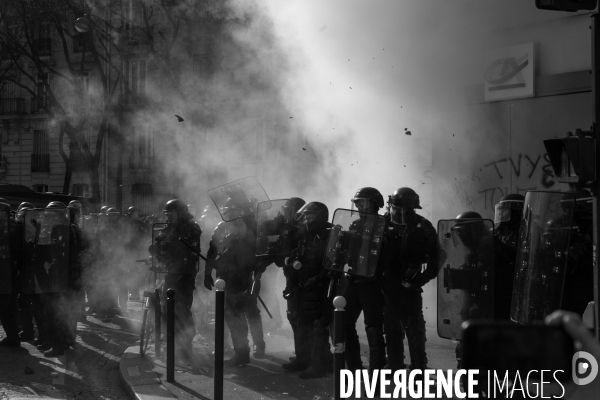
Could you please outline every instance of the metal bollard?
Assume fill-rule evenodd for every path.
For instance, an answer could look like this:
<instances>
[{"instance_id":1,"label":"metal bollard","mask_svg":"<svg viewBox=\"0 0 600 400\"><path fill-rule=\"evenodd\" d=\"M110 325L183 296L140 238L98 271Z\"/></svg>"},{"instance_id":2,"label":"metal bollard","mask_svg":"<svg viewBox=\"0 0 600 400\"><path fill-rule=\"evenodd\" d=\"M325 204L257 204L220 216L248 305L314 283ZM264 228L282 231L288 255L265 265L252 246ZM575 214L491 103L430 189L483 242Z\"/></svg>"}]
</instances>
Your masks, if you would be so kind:
<instances>
[{"instance_id":1,"label":"metal bollard","mask_svg":"<svg viewBox=\"0 0 600 400\"><path fill-rule=\"evenodd\" d=\"M154 300L153 299L154 304L155 320L155 358L159 359L162 357L161 328L161 321L162 315L160 297L160 289L155 289Z\"/></svg>"},{"instance_id":2,"label":"metal bollard","mask_svg":"<svg viewBox=\"0 0 600 400\"><path fill-rule=\"evenodd\" d=\"M174 382L174 359L175 347L174 320L175 290L170 287L167 291L167 343L166 358L167 356L166 368L167 382Z\"/></svg>"},{"instance_id":3,"label":"metal bollard","mask_svg":"<svg viewBox=\"0 0 600 400\"><path fill-rule=\"evenodd\" d=\"M214 376L214 400L223 400L223 377L224 355L224 330L225 290L226 282L220 278L215 282L216 296L215 325L215 345Z\"/></svg>"},{"instance_id":4,"label":"metal bollard","mask_svg":"<svg viewBox=\"0 0 600 400\"><path fill-rule=\"evenodd\" d=\"M341 371L345 366L345 312L344 308L346 305L346 299L342 296L338 296L332 301L335 308L334 315L334 380L334 386L333 391L335 400L340 400L340 381Z\"/></svg>"}]
</instances>

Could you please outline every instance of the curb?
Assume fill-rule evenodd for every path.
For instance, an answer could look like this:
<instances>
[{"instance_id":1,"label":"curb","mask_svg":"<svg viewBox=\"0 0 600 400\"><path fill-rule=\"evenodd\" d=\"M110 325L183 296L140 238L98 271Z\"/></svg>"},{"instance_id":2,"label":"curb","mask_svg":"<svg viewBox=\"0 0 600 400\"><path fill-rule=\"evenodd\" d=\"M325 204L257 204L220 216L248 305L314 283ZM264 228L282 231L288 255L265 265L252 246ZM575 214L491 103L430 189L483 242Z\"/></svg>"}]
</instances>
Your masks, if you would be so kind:
<instances>
[{"instance_id":1,"label":"curb","mask_svg":"<svg viewBox=\"0 0 600 400\"><path fill-rule=\"evenodd\" d=\"M162 383L154 369L154 365L146 358L140 356L139 351L139 345L127 348L123 354L119 366L119 375L124 388L132 399L140 400L177 399Z\"/></svg>"}]
</instances>

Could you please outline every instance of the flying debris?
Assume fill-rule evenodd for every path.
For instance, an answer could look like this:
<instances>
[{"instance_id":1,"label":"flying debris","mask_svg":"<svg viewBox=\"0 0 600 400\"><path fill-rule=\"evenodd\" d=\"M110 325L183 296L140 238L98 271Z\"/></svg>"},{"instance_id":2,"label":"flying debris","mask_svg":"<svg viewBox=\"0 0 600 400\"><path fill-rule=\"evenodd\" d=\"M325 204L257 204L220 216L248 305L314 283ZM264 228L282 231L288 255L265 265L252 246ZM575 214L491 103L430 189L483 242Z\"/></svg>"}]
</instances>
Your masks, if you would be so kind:
<instances>
[{"instance_id":1,"label":"flying debris","mask_svg":"<svg viewBox=\"0 0 600 400\"><path fill-rule=\"evenodd\" d=\"M176 119L177 117L178 122L183 122L184 120L183 118L178 115L175 115Z\"/></svg>"},{"instance_id":2,"label":"flying debris","mask_svg":"<svg viewBox=\"0 0 600 400\"><path fill-rule=\"evenodd\" d=\"M405 134L410 136L411 135L412 135L411 131L410 131L406 128L404 128L405 132Z\"/></svg>"},{"instance_id":3,"label":"flying debris","mask_svg":"<svg viewBox=\"0 0 600 400\"><path fill-rule=\"evenodd\" d=\"M303 147L302 149L305 151L306 151L306 148Z\"/></svg>"},{"instance_id":4,"label":"flying debris","mask_svg":"<svg viewBox=\"0 0 600 400\"><path fill-rule=\"evenodd\" d=\"M289 117L289 119L292 119L294 117Z\"/></svg>"},{"instance_id":5,"label":"flying debris","mask_svg":"<svg viewBox=\"0 0 600 400\"><path fill-rule=\"evenodd\" d=\"M349 88L352 89L352 87Z\"/></svg>"}]
</instances>

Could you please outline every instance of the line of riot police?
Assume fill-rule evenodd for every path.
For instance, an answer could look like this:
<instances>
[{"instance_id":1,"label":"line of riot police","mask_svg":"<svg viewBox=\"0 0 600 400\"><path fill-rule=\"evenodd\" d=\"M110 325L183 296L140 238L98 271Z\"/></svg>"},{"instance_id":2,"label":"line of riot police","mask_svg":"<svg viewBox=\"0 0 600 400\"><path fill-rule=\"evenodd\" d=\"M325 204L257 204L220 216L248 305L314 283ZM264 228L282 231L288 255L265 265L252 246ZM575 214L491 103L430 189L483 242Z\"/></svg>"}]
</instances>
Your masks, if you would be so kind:
<instances>
[{"instance_id":1,"label":"line of riot police","mask_svg":"<svg viewBox=\"0 0 600 400\"><path fill-rule=\"evenodd\" d=\"M403 339L407 336L411 359L411 368L426 368L427 362L425 347L426 340L421 287L435 277L437 269L437 237L433 225L414 211L420 208L418 195L411 188L400 188L389 197L386 215L377 213L385 206L383 197L377 189L369 187L359 189L353 199L351 209L336 209L330 222L329 208L321 202L306 202L300 198L269 200L258 182L238 181L208 191L223 220L214 231L209 247L204 282L207 289L214 287L213 274L227 282L225 319L230 330L235 354L226 363L232 366L242 366L250 363L249 332L253 342L253 357L263 359L266 350L258 303L264 303L260 296L260 278L266 268L273 264L282 268L286 283L283 296L287 303L287 316L293 332L295 356L281 366L288 371L300 371L300 378L307 379L322 377L332 368L333 357L330 348L331 325L333 317L332 301L336 294L347 298L346 358L349 369L362 368L356 322L363 311L370 352L368 368L405 368Z\"/></svg>"}]
</instances>

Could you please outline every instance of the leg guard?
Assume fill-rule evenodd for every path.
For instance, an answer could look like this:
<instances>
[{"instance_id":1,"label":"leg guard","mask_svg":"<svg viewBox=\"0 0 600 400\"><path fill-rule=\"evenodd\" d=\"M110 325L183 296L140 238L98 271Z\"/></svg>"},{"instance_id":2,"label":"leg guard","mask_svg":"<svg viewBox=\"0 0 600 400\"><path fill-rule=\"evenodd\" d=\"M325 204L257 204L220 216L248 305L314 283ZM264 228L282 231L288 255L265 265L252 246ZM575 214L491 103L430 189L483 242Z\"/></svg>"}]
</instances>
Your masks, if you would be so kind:
<instances>
[{"instance_id":1,"label":"leg guard","mask_svg":"<svg viewBox=\"0 0 600 400\"><path fill-rule=\"evenodd\" d=\"M366 330L367 339L369 344L369 372L372 373L376 369L381 369L385 367L386 362L385 343L383 335L383 330L379 327L368 327Z\"/></svg>"}]
</instances>

